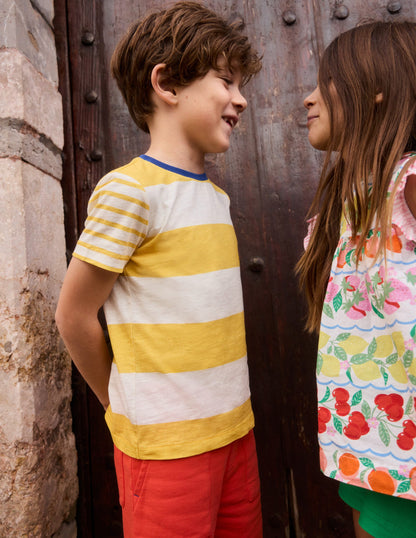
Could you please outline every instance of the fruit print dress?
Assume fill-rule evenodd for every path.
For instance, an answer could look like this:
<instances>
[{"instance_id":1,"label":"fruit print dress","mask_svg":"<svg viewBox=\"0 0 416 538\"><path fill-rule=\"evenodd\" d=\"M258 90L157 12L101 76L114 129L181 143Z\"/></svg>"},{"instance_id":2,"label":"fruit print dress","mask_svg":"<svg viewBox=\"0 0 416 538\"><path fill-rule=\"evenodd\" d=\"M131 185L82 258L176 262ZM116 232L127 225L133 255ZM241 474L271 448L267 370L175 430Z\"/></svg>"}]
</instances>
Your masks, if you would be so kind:
<instances>
[{"instance_id":1,"label":"fruit print dress","mask_svg":"<svg viewBox=\"0 0 416 538\"><path fill-rule=\"evenodd\" d=\"M392 223L392 235L387 246L387 272L384 261L373 262L378 240L377 229L370 230L357 269L356 264L357 253L346 219L342 221L341 236L335 252L322 315L317 364L318 406L318 422L321 468L326 475L337 480L383 493L416 500L416 225L416 221L403 198L407 175L416 174L416 164L412 163L400 181L394 200ZM389 189L390 193L409 154L406 154L397 166Z\"/></svg>"}]
</instances>

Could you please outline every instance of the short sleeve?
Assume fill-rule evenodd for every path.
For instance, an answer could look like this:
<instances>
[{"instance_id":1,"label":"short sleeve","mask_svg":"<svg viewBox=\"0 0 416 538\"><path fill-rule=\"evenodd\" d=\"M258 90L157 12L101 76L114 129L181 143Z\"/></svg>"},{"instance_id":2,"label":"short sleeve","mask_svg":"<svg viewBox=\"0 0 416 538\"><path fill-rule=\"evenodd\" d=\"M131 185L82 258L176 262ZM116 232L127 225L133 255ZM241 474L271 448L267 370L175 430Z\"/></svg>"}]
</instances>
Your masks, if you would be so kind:
<instances>
[{"instance_id":1,"label":"short sleeve","mask_svg":"<svg viewBox=\"0 0 416 538\"><path fill-rule=\"evenodd\" d=\"M146 200L146 193L138 181L127 177L119 177L113 173L106 176L98 183L89 201L87 218L85 222L85 227L77 243L73 255L77 258L110 271L121 273L135 250L143 241L147 234L149 214L149 206Z\"/></svg>"},{"instance_id":2,"label":"short sleeve","mask_svg":"<svg viewBox=\"0 0 416 538\"><path fill-rule=\"evenodd\" d=\"M416 162L413 162L408 169L402 179L399 186L398 186L393 204L393 223L400 227L401 230L406 238L411 241L416 241L416 220L409 208L406 202L404 194L407 178L411 175L416 175Z\"/></svg>"}]
</instances>

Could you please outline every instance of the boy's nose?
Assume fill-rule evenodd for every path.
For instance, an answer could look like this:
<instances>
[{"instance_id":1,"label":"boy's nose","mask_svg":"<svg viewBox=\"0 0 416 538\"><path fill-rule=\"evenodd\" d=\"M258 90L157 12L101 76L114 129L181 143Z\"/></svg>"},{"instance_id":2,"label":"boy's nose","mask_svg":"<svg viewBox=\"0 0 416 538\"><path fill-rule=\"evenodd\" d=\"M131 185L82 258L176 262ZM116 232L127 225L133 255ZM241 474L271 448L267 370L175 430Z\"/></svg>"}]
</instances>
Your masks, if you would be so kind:
<instances>
[{"instance_id":1,"label":"boy's nose","mask_svg":"<svg viewBox=\"0 0 416 538\"><path fill-rule=\"evenodd\" d=\"M236 89L233 95L232 104L236 107L239 112L243 112L247 107L247 101L238 89Z\"/></svg>"}]
</instances>

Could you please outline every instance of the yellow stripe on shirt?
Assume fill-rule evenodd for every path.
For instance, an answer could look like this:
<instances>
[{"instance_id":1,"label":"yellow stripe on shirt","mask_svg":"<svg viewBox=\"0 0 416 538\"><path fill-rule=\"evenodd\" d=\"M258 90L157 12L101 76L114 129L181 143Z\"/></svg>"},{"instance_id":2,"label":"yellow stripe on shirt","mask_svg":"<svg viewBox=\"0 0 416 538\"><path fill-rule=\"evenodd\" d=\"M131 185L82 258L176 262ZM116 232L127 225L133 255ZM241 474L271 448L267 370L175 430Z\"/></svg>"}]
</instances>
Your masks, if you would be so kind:
<instances>
[{"instance_id":1,"label":"yellow stripe on shirt","mask_svg":"<svg viewBox=\"0 0 416 538\"><path fill-rule=\"evenodd\" d=\"M122 209L117 208L106 204L97 204L94 206L94 210L97 209L101 209L111 212L109 213L113 213L125 216L138 221L146 225L148 225L148 220L145 219L139 215L138 215L134 213L128 212Z\"/></svg>"},{"instance_id":2,"label":"yellow stripe on shirt","mask_svg":"<svg viewBox=\"0 0 416 538\"><path fill-rule=\"evenodd\" d=\"M128 202L130 204L136 204L142 207L147 210L149 210L149 205L141 200L124 194L120 194L109 190L99 189L90 199L89 203L94 204L95 201L103 197L120 199L120 200Z\"/></svg>"},{"instance_id":3,"label":"yellow stripe on shirt","mask_svg":"<svg viewBox=\"0 0 416 538\"><path fill-rule=\"evenodd\" d=\"M93 245L89 244L88 243L81 240L79 240L77 244L91 251L103 254L111 258L119 260L124 260L124 261L129 259L129 255L121 255Z\"/></svg>"},{"instance_id":4,"label":"yellow stripe on shirt","mask_svg":"<svg viewBox=\"0 0 416 538\"><path fill-rule=\"evenodd\" d=\"M254 426L254 419L251 409L250 399L243 404L229 412L207 418L188 421L175 422L162 424L142 425L134 425L124 416L113 413L110 407L105 417L117 447L123 452L136 459L155 459L160 460L187 457L209 451L228 444L248 433ZM140 439L139 444L132 444L129 439ZM231 424L231 428L227 427Z\"/></svg>"},{"instance_id":5,"label":"yellow stripe on shirt","mask_svg":"<svg viewBox=\"0 0 416 538\"><path fill-rule=\"evenodd\" d=\"M108 226L111 228L115 228L126 232L127 233L135 234L136 235L143 238L145 237L145 234L138 231L133 228L125 226L119 223L104 219L92 216L88 216L86 220L86 222L94 222Z\"/></svg>"},{"instance_id":6,"label":"yellow stripe on shirt","mask_svg":"<svg viewBox=\"0 0 416 538\"><path fill-rule=\"evenodd\" d=\"M183 372L215 367L238 359L246 355L244 332L244 317L243 312L229 317L205 323L171 324L125 324L108 326L109 334L111 339L118 342L117 352L113 358L120 373L149 372L155 371L156 367L160 370L157 358L164 357L163 366L163 373ZM201 360L202 354L204 358L202 365ZM224 335L228 336L224 343Z\"/></svg>"},{"instance_id":7,"label":"yellow stripe on shirt","mask_svg":"<svg viewBox=\"0 0 416 538\"><path fill-rule=\"evenodd\" d=\"M146 239L132 256L125 268L124 275L131 277L137 276L144 277L155 277L162 278L174 276L184 276L239 266L238 254L234 229L230 224L208 224L177 229L167 232L161 233L154 238Z\"/></svg>"},{"instance_id":8,"label":"yellow stripe on shirt","mask_svg":"<svg viewBox=\"0 0 416 538\"><path fill-rule=\"evenodd\" d=\"M109 241L117 244L122 246L126 246L131 248L135 248L136 247L136 243L134 243L114 238L107 234L102 233L91 230L86 229L84 230L85 234L91 235L98 238L104 239L105 241Z\"/></svg>"}]
</instances>

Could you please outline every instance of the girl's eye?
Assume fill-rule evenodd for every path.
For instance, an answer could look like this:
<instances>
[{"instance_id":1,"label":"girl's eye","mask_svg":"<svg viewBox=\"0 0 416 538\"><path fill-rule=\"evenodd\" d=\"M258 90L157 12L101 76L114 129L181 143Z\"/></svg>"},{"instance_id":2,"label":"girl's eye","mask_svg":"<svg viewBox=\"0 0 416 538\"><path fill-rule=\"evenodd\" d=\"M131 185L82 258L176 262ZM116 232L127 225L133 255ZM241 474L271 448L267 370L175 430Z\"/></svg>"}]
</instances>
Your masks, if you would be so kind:
<instances>
[{"instance_id":1,"label":"girl's eye","mask_svg":"<svg viewBox=\"0 0 416 538\"><path fill-rule=\"evenodd\" d=\"M226 77L222 77L222 79L227 85L231 85L233 83L232 80Z\"/></svg>"}]
</instances>

